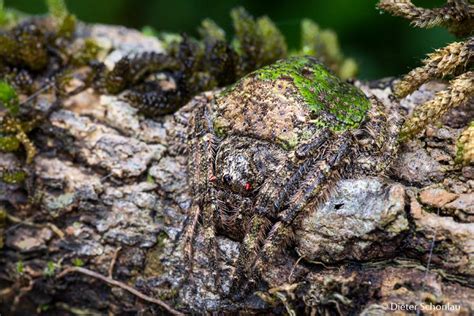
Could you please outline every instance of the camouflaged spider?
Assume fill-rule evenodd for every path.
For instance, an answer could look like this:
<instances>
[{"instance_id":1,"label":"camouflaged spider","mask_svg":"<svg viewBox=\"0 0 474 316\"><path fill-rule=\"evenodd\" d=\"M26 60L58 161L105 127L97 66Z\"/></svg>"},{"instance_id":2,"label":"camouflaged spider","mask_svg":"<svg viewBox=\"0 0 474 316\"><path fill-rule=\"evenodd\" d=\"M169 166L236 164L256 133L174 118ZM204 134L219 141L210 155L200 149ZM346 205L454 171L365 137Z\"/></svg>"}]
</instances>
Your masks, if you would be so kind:
<instances>
[{"instance_id":1,"label":"camouflaged spider","mask_svg":"<svg viewBox=\"0 0 474 316\"><path fill-rule=\"evenodd\" d=\"M315 59L310 57L293 57L278 62L249 74L211 100L201 96L195 98L190 123L190 157L189 162L190 184L193 191L193 203L189 220L182 235L187 259L192 262L192 245L197 224L201 217L207 248L214 264L217 257L216 231L242 241L236 268L236 277L229 292L236 294L242 291L243 279L253 279L255 266L259 271L266 261L276 257L280 248L290 239L292 222L310 205L321 203L335 182L340 177L383 173L388 167L397 150L398 134L402 120L397 111L385 106L374 97L368 98L354 86L337 78Z\"/></svg>"}]
</instances>

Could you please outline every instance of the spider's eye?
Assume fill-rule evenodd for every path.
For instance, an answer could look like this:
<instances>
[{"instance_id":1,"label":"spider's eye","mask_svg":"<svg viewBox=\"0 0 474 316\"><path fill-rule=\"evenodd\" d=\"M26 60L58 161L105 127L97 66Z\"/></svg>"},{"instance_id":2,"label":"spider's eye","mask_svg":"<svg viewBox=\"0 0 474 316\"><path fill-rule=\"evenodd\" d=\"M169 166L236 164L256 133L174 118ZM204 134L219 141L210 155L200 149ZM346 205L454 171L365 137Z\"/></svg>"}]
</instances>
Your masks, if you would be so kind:
<instances>
[{"instance_id":1,"label":"spider's eye","mask_svg":"<svg viewBox=\"0 0 474 316\"><path fill-rule=\"evenodd\" d=\"M223 176L223 180L225 184L230 185L232 180L232 176L231 176L228 174L227 174Z\"/></svg>"},{"instance_id":2,"label":"spider's eye","mask_svg":"<svg viewBox=\"0 0 474 316\"><path fill-rule=\"evenodd\" d=\"M252 190L252 186L248 181L244 186L245 191L250 191Z\"/></svg>"}]
</instances>

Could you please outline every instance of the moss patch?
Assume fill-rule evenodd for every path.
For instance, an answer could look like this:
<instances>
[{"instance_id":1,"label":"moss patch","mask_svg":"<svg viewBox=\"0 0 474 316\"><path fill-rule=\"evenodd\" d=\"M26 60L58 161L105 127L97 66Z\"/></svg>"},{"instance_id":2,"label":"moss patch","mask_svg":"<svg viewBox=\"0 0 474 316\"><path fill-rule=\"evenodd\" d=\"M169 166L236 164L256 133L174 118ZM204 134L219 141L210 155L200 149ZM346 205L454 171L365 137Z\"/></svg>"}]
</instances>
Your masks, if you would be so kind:
<instances>
[{"instance_id":1,"label":"moss patch","mask_svg":"<svg viewBox=\"0 0 474 316\"><path fill-rule=\"evenodd\" d=\"M0 172L0 181L1 181L8 184L18 184L26 180L27 175L25 171L21 170L14 170L16 171Z\"/></svg>"},{"instance_id":2,"label":"moss patch","mask_svg":"<svg viewBox=\"0 0 474 316\"><path fill-rule=\"evenodd\" d=\"M251 74L258 76L259 79L266 80L286 79L292 80L308 107L315 115L314 123L322 127L326 126L335 131L341 131L359 127L370 107L370 102L366 96L357 88L339 79L314 58L306 57L292 57L263 68Z\"/></svg>"}]
</instances>

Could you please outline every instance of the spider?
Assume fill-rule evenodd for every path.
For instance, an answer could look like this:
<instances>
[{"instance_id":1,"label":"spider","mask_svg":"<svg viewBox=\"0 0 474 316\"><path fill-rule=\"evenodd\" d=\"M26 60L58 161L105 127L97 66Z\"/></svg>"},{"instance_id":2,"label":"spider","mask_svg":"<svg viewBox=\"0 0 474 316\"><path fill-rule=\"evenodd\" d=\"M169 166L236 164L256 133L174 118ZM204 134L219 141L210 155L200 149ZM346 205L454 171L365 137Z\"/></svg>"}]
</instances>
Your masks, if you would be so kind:
<instances>
[{"instance_id":1,"label":"spider","mask_svg":"<svg viewBox=\"0 0 474 316\"><path fill-rule=\"evenodd\" d=\"M189 144L190 156L188 168L193 196L192 212L182 233L182 243L187 261L192 263L194 234L200 218L207 249L211 259L211 265L215 265L219 256L216 241L217 232L241 241L240 252L236 265L234 280L229 293L237 296L254 281L253 277L268 261L277 258L280 249L291 239L291 227L308 207L322 202L337 180L345 176L380 174L387 170L398 148L397 138L403 119L396 110L384 105L374 97L368 97L351 84L342 81L325 68L319 61L311 57L291 57L260 69L244 77L235 84L219 93L215 98L197 97L192 101L194 107L189 123Z\"/></svg>"}]
</instances>

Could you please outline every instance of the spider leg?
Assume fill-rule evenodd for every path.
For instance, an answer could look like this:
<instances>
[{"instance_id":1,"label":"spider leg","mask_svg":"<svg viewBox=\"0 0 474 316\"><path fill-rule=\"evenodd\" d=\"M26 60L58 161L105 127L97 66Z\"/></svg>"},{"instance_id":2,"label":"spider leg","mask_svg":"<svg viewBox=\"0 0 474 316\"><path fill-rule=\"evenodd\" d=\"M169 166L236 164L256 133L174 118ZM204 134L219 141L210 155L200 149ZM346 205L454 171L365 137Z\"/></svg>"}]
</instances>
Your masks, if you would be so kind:
<instances>
[{"instance_id":1,"label":"spider leg","mask_svg":"<svg viewBox=\"0 0 474 316\"><path fill-rule=\"evenodd\" d=\"M243 241L240 247L240 252L238 257L233 280L229 293L231 297L238 301L246 291L245 286L249 286L253 281L248 272L253 270L257 254L263 239L264 240L266 232L271 224L271 221L263 215L259 214L255 214L252 218Z\"/></svg>"},{"instance_id":2,"label":"spider leg","mask_svg":"<svg viewBox=\"0 0 474 316\"><path fill-rule=\"evenodd\" d=\"M309 167L320 156L324 153L325 148L325 144L332 136L332 132L328 129L323 129L322 132L317 135L308 143L304 144L297 148L295 154L300 159L306 159L298 167L296 171L289 170L289 166L285 165L281 165L270 179L267 179L260 190L255 203L255 210L257 213L272 217L276 217L276 214L271 214L280 210L289 193L293 191L298 185L304 174L306 174ZM292 176L284 178L285 173Z\"/></svg>"},{"instance_id":3,"label":"spider leg","mask_svg":"<svg viewBox=\"0 0 474 316\"><path fill-rule=\"evenodd\" d=\"M193 246L195 233L199 219L201 218L203 225L206 252L209 257L210 264L212 271L216 271L217 264L218 250L216 239L215 226L216 214L218 207L218 203L215 190L213 186L213 182L215 178L214 173L215 146L217 139L212 126L211 111L208 100L204 97L196 99L196 105L190 120L190 158L188 162L188 169L191 189L192 187L193 198L190 215L186 221L181 240L185 259L188 264L188 274L192 274L193 264ZM218 275L215 279L218 281Z\"/></svg>"},{"instance_id":4,"label":"spider leg","mask_svg":"<svg viewBox=\"0 0 474 316\"><path fill-rule=\"evenodd\" d=\"M354 176L361 175L382 175L389 170L390 165L396 157L400 141L398 135L404 119L400 113L397 105L385 104L374 96L371 96L372 107L367 114L367 120L361 125L360 129L353 131L354 136L358 144L359 151L356 159L353 164L354 168L352 171Z\"/></svg>"},{"instance_id":5,"label":"spider leg","mask_svg":"<svg viewBox=\"0 0 474 316\"><path fill-rule=\"evenodd\" d=\"M266 262L276 256L284 243L288 240L291 233L289 226L310 201L323 201L330 189L338 179L348 173L348 165L353 165L352 158L364 155L369 156L373 163L369 169L363 171L367 172L370 170L375 173L379 173L387 168L395 156L398 146L398 132L403 122L402 118L397 111L387 111L384 104L372 96L371 101L373 106L368 113L368 118L361 127L366 137L361 143L355 145L358 131L345 132L329 142L321 143L316 156L314 151L308 156L315 156L303 162L301 166L306 168L303 172L299 172L300 178L298 182L298 187L294 186L285 188L282 192L283 196L282 201L289 200L288 204L278 216L278 222L273 225L262 247L262 253L255 264L258 270L264 267ZM322 136L328 138L331 136Z\"/></svg>"},{"instance_id":6,"label":"spider leg","mask_svg":"<svg viewBox=\"0 0 474 316\"><path fill-rule=\"evenodd\" d=\"M284 211L280 212L278 216L279 220L286 224L290 224L305 206L316 197L326 193L333 183L341 177L346 170L346 166L350 163L350 155L353 150L353 135L349 132L344 132L336 137L330 144L331 148L327 149L325 154L314 163L305 175L296 191L292 193L287 206Z\"/></svg>"},{"instance_id":7,"label":"spider leg","mask_svg":"<svg viewBox=\"0 0 474 316\"><path fill-rule=\"evenodd\" d=\"M204 204L202 217L203 225L205 246L205 250L208 256L209 260L209 270L212 271L214 277L215 287L220 289L221 284L218 263L219 254L219 250L216 237L216 216L218 209L218 202L216 196L216 192L214 188L210 187L207 194L207 199Z\"/></svg>"},{"instance_id":8,"label":"spider leg","mask_svg":"<svg viewBox=\"0 0 474 316\"><path fill-rule=\"evenodd\" d=\"M308 143L304 144L297 148L295 154L300 159L305 159L298 167L297 169L290 178L279 191L276 200L274 200L274 207L275 211L279 211L287 200L289 195L297 188L304 175L308 174L308 169L325 153L327 141L334 135L330 130L326 128L312 140Z\"/></svg>"},{"instance_id":9,"label":"spider leg","mask_svg":"<svg viewBox=\"0 0 474 316\"><path fill-rule=\"evenodd\" d=\"M254 208L256 214L252 220L247 234L242 245L237 263L235 277L230 294L235 296L242 289L243 281L249 278L258 258L258 252L264 240L264 247L268 253L273 252L271 244L281 247L289 232L289 225L300 210L318 193L325 189L333 168L341 163L350 151L351 136L348 132L335 138L332 132L324 129L317 137L303 148L299 148L299 156L307 158L294 171L286 170L287 166L280 166L278 172L264 183L257 197ZM294 205L290 205L292 213L284 221L281 214L276 214L287 202L290 196ZM268 218L273 218L277 223L273 225L267 238L263 240L272 222ZM329 148L326 144L331 138L335 139L335 148ZM302 184L305 191L301 192L297 191ZM287 178L280 176L284 174L292 175Z\"/></svg>"},{"instance_id":10,"label":"spider leg","mask_svg":"<svg viewBox=\"0 0 474 316\"><path fill-rule=\"evenodd\" d=\"M277 214L272 214L275 208L275 202L278 198L279 192L278 188L283 187L288 180L282 175L290 173L290 166L286 163L282 163L277 168L273 175L264 182L260 189L253 207L254 214L245 231L247 232L240 247L240 251L238 256L232 284L229 294L239 301L240 295L245 292L241 287L252 282L252 279L244 284L244 280L249 276L247 272L252 270L252 267L255 262L257 254L268 230L272 223L269 218Z\"/></svg>"},{"instance_id":11,"label":"spider leg","mask_svg":"<svg viewBox=\"0 0 474 316\"><path fill-rule=\"evenodd\" d=\"M353 137L348 131L338 137L331 145L326 154L313 164L304 177L299 187L292 193L287 206L278 216L279 221L274 224L263 244L261 253L257 258L255 265L257 271L263 271L268 262L276 258L286 242L290 239L291 233L290 225L294 220L305 208L311 201L315 201L319 204L325 199L327 194L338 179L347 172L346 166L349 164L353 146L352 147Z\"/></svg>"}]
</instances>

